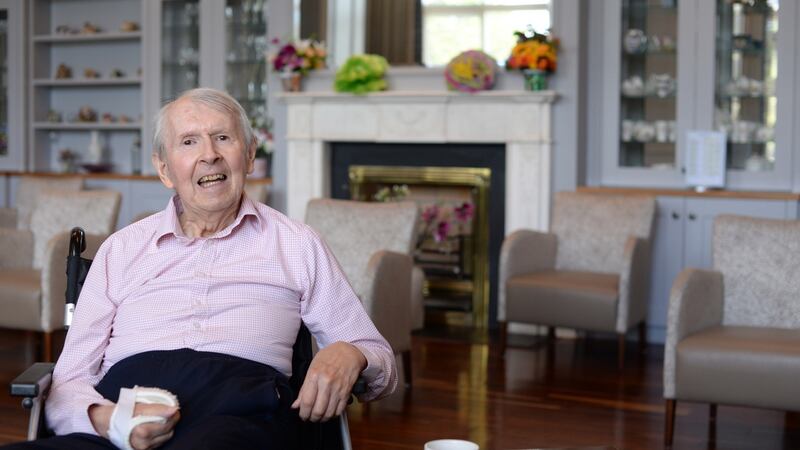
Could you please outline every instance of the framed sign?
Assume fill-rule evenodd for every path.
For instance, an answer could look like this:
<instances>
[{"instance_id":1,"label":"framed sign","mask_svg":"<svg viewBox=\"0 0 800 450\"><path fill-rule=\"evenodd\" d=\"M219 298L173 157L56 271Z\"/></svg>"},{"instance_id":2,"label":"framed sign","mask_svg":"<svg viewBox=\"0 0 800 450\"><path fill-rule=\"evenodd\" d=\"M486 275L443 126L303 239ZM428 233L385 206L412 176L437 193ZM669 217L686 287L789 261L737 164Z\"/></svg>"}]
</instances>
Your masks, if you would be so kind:
<instances>
[{"instance_id":1,"label":"framed sign","mask_svg":"<svg viewBox=\"0 0 800 450\"><path fill-rule=\"evenodd\" d=\"M720 188L725 186L726 160L726 133L717 131L688 131L687 136L687 151L684 159L685 179L686 184L701 191L707 188Z\"/></svg>"}]
</instances>

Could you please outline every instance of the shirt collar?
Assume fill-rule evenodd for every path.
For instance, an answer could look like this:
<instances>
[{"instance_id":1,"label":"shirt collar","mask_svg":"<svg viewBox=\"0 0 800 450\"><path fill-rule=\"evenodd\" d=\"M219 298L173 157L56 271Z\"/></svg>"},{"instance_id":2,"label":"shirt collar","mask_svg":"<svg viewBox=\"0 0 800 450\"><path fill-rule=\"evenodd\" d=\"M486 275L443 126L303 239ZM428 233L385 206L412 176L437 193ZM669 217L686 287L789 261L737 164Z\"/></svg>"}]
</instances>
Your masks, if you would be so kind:
<instances>
[{"instance_id":1,"label":"shirt collar","mask_svg":"<svg viewBox=\"0 0 800 450\"><path fill-rule=\"evenodd\" d=\"M157 226L153 242L153 250L157 250L163 239L168 237L187 241L191 241L182 231L178 217L183 212L183 207L179 197L176 193L170 200ZM227 236L233 232L247 217L252 216L260 224L262 220L252 200L244 192L239 210L235 219L231 224L209 238L222 238Z\"/></svg>"}]
</instances>

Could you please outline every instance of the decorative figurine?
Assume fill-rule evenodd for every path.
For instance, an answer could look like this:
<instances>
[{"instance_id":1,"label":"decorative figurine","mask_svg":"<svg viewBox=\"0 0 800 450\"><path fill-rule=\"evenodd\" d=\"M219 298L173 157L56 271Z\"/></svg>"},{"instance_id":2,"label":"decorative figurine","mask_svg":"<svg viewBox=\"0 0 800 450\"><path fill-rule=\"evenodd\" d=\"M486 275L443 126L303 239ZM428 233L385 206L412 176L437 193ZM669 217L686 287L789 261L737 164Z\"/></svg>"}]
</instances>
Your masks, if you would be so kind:
<instances>
[{"instance_id":1,"label":"decorative figurine","mask_svg":"<svg viewBox=\"0 0 800 450\"><path fill-rule=\"evenodd\" d=\"M134 120L130 117L124 114L121 114L118 119L119 123L132 123L133 121Z\"/></svg>"},{"instance_id":2,"label":"decorative figurine","mask_svg":"<svg viewBox=\"0 0 800 450\"><path fill-rule=\"evenodd\" d=\"M62 120L62 115L58 111L51 109L48 111L47 118L48 122L55 123L61 122Z\"/></svg>"},{"instance_id":3,"label":"decorative figurine","mask_svg":"<svg viewBox=\"0 0 800 450\"><path fill-rule=\"evenodd\" d=\"M131 21L123 21L120 27L120 31L125 32L134 32L139 30L139 26L137 22Z\"/></svg>"},{"instance_id":4,"label":"decorative figurine","mask_svg":"<svg viewBox=\"0 0 800 450\"><path fill-rule=\"evenodd\" d=\"M55 32L58 34L75 34L76 30L67 25L60 25L56 27Z\"/></svg>"},{"instance_id":5,"label":"decorative figurine","mask_svg":"<svg viewBox=\"0 0 800 450\"><path fill-rule=\"evenodd\" d=\"M110 113L107 112L102 114L101 118L101 122L106 123L112 123L116 122L116 120L115 116Z\"/></svg>"},{"instance_id":6,"label":"decorative figurine","mask_svg":"<svg viewBox=\"0 0 800 450\"><path fill-rule=\"evenodd\" d=\"M78 122L97 122L97 114L91 107L87 106L82 106L79 111L78 116Z\"/></svg>"},{"instance_id":7,"label":"decorative figurine","mask_svg":"<svg viewBox=\"0 0 800 450\"><path fill-rule=\"evenodd\" d=\"M61 172L66 173L74 173L76 168L75 167L75 163L79 156L69 148L64 148L59 150L58 159L60 167Z\"/></svg>"},{"instance_id":8,"label":"decorative figurine","mask_svg":"<svg viewBox=\"0 0 800 450\"><path fill-rule=\"evenodd\" d=\"M55 75L56 80L57 79L67 79L72 78L72 72L70 67L62 63L57 67L57 69Z\"/></svg>"},{"instance_id":9,"label":"decorative figurine","mask_svg":"<svg viewBox=\"0 0 800 450\"><path fill-rule=\"evenodd\" d=\"M95 79L100 78L100 73L97 71L91 68L85 68L84 71L84 77L88 79Z\"/></svg>"},{"instance_id":10,"label":"decorative figurine","mask_svg":"<svg viewBox=\"0 0 800 450\"><path fill-rule=\"evenodd\" d=\"M116 69L112 69L109 75L110 78L123 78L125 77L125 73L120 69L114 68Z\"/></svg>"},{"instance_id":11,"label":"decorative figurine","mask_svg":"<svg viewBox=\"0 0 800 450\"><path fill-rule=\"evenodd\" d=\"M85 22L80 32L82 34L96 34L102 31L102 29L98 26L93 24L89 21Z\"/></svg>"}]
</instances>

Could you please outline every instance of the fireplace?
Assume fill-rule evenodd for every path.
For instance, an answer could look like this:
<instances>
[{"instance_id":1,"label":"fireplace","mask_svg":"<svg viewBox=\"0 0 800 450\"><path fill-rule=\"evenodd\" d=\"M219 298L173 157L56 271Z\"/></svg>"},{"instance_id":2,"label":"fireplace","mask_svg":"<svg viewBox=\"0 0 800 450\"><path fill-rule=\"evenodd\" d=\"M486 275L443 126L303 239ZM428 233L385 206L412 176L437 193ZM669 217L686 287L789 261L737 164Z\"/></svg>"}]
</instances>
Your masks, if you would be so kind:
<instances>
[{"instance_id":1,"label":"fireplace","mask_svg":"<svg viewBox=\"0 0 800 450\"><path fill-rule=\"evenodd\" d=\"M497 264L501 238L516 229L547 230L549 219L551 168L551 106L557 97L553 92L489 91L471 95L442 91L391 91L358 96L323 92L309 92L279 95L287 105L287 213L290 217L303 220L307 201L316 197L349 198L349 186L346 175L336 179L340 145L378 145L360 150L364 159L354 165L454 167L486 167L485 163L473 163L468 159L485 152L475 150L476 146L496 147L501 151L491 151L502 167L491 167L490 210L490 232L500 234L490 238L489 264ZM503 205L499 225L495 226L492 218L495 205ZM495 307L490 299L487 317L490 327L494 321Z\"/></svg>"},{"instance_id":2,"label":"fireplace","mask_svg":"<svg viewBox=\"0 0 800 450\"><path fill-rule=\"evenodd\" d=\"M405 187L404 199L416 201L423 210L415 261L426 273L426 305L431 312L442 314L447 323L484 329L496 323L498 260L503 237L505 210L505 146L497 144L409 144L331 143L331 197L373 201L377 192L382 198L395 187ZM460 220L456 213L464 210L463 204L469 204L472 209L470 220ZM433 227L445 222L449 227L443 234ZM430 217L432 211L436 211L438 217Z\"/></svg>"}]
</instances>

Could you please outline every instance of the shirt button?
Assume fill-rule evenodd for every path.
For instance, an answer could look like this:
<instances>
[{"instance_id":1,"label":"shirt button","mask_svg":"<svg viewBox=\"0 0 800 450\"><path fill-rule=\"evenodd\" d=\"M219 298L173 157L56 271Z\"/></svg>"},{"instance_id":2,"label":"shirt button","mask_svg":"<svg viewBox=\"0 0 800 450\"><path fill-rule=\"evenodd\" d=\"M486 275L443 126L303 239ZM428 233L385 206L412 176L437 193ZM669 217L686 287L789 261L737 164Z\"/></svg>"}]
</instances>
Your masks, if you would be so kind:
<instances>
[{"instance_id":1,"label":"shirt button","mask_svg":"<svg viewBox=\"0 0 800 450\"><path fill-rule=\"evenodd\" d=\"M205 274L201 271L196 271L195 274L196 277L201 278L205 277Z\"/></svg>"},{"instance_id":2,"label":"shirt button","mask_svg":"<svg viewBox=\"0 0 800 450\"><path fill-rule=\"evenodd\" d=\"M200 323L195 321L194 323L193 321L193 327L196 329L200 329L201 325Z\"/></svg>"}]
</instances>

